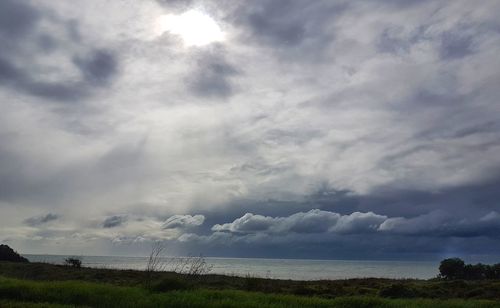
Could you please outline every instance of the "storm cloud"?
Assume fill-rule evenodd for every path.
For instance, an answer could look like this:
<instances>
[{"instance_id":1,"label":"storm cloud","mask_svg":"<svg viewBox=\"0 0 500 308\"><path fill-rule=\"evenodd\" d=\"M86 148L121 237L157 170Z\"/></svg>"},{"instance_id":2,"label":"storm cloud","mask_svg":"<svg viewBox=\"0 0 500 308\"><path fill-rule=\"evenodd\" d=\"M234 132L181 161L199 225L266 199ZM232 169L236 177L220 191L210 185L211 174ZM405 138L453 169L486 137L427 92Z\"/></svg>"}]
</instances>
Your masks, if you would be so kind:
<instances>
[{"instance_id":1,"label":"storm cloud","mask_svg":"<svg viewBox=\"0 0 500 308\"><path fill-rule=\"evenodd\" d=\"M129 219L125 216L121 216L117 215L118 216L112 216L105 219L102 224L103 228L111 228L119 226L126 222Z\"/></svg>"}]
</instances>

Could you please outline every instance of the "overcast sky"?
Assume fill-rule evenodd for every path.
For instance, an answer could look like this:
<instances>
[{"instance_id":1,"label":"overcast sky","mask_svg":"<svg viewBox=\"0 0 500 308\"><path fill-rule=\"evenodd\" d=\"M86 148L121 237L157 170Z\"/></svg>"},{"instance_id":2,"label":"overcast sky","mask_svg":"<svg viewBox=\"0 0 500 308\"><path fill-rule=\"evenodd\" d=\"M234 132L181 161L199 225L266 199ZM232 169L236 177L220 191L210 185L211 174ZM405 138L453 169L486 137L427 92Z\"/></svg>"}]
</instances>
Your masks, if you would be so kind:
<instances>
[{"instance_id":1,"label":"overcast sky","mask_svg":"<svg viewBox=\"0 0 500 308\"><path fill-rule=\"evenodd\" d=\"M0 240L23 253L44 253L113 255L146 255L152 241L166 241L170 254L203 253L210 256L383 259L429 256L500 254L500 1L480 0L422 1L418 0L314 1L291 0L215 1L146 1L116 0L56 1L0 0Z\"/></svg>"}]
</instances>

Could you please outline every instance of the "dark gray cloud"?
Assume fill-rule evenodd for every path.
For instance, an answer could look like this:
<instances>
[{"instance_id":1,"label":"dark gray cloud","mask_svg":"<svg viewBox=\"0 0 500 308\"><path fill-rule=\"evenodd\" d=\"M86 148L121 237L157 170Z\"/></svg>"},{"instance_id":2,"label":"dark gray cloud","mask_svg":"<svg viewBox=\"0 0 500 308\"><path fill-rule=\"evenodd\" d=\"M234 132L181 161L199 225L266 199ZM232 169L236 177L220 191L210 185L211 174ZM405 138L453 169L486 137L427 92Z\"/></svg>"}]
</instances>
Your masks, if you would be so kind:
<instances>
[{"instance_id":1,"label":"dark gray cloud","mask_svg":"<svg viewBox=\"0 0 500 308\"><path fill-rule=\"evenodd\" d=\"M226 61L223 54L217 54L204 55L198 59L196 68L186 79L189 89L196 95L203 98L227 98L234 94L235 90L235 87L232 82L231 78L239 74L238 70Z\"/></svg>"},{"instance_id":2,"label":"dark gray cloud","mask_svg":"<svg viewBox=\"0 0 500 308\"><path fill-rule=\"evenodd\" d=\"M5 59L0 58L0 79L3 83L7 83L16 82L16 80L18 80L22 78L21 73L14 67Z\"/></svg>"},{"instance_id":3,"label":"dark gray cloud","mask_svg":"<svg viewBox=\"0 0 500 308\"><path fill-rule=\"evenodd\" d=\"M254 9L254 11L245 16L246 21L257 38L270 41L274 43L293 46L300 44L305 37L306 33L305 24L304 20L298 20L291 18L294 14L294 1L284 0L278 1L268 2Z\"/></svg>"},{"instance_id":4,"label":"dark gray cloud","mask_svg":"<svg viewBox=\"0 0 500 308\"><path fill-rule=\"evenodd\" d=\"M446 189L435 190L399 189L392 187L380 187L368 195L361 196L349 191L339 191L334 189L327 185L319 189L308 197L308 201L302 206L311 206L314 204L325 210L332 210L343 214L348 213L354 210L362 212L372 210L378 213L389 216L400 216L413 217L423 215L438 209L443 211L456 213L465 216L469 213L482 213L483 215L496 210L498 206L495 200L500 196L500 192L496 188L499 184L499 176L482 182L468 185L462 185Z\"/></svg>"},{"instance_id":5,"label":"dark gray cloud","mask_svg":"<svg viewBox=\"0 0 500 308\"><path fill-rule=\"evenodd\" d=\"M235 12L233 17L236 22L248 28L253 38L258 41L273 46L290 47L296 47L304 43L309 40L315 40L318 44L320 39L332 39L331 33L324 33L328 31L318 31L345 10L346 6L343 1L331 2L326 1L308 2L293 0L280 0L271 2L265 1L255 1L251 3L244 3Z\"/></svg>"},{"instance_id":6,"label":"dark gray cloud","mask_svg":"<svg viewBox=\"0 0 500 308\"><path fill-rule=\"evenodd\" d=\"M63 83L41 82L33 80L28 72L11 64L9 60L0 58L0 84L12 87L15 90L22 91L35 96L50 99L54 99L58 101L67 101L80 99L86 92L85 85L82 83Z\"/></svg>"},{"instance_id":7,"label":"dark gray cloud","mask_svg":"<svg viewBox=\"0 0 500 308\"><path fill-rule=\"evenodd\" d=\"M229 14L227 18L230 22L241 27L240 39L243 44L253 44L270 48L270 52L274 52L283 60L317 63L320 59L332 57L328 50L335 43L335 27L337 19L348 9L349 5L346 1L321 1L307 2L295 0L260 1L240 2L236 9Z\"/></svg>"},{"instance_id":8,"label":"dark gray cloud","mask_svg":"<svg viewBox=\"0 0 500 308\"><path fill-rule=\"evenodd\" d=\"M116 55L108 50L94 47L90 44L76 39L77 23L54 17L52 12L35 7L32 3L6 0L0 4L1 17L0 28L0 42L2 46L0 56L0 86L6 86L15 91L23 92L27 94L52 101L71 102L90 96L93 87L106 85L116 73L118 63ZM63 35L55 38L50 31L36 25L43 22L58 30L62 30ZM59 61L59 67L54 68L52 63L44 63L44 58L47 54L51 54L55 57L61 57ZM69 78L67 73L75 69L80 72L81 78ZM63 62L73 60L73 67L66 66ZM68 44L74 48L64 49ZM84 54L80 57L74 50Z\"/></svg>"},{"instance_id":9,"label":"dark gray cloud","mask_svg":"<svg viewBox=\"0 0 500 308\"><path fill-rule=\"evenodd\" d=\"M9 38L11 39L20 38L28 34L33 29L37 22L41 17L39 11L30 6L29 2L23 1L5 0L0 3L0 32L2 35L2 40Z\"/></svg>"},{"instance_id":10,"label":"dark gray cloud","mask_svg":"<svg viewBox=\"0 0 500 308\"><path fill-rule=\"evenodd\" d=\"M438 210L419 216L408 219L404 218L392 218L387 220L380 226L379 230L386 232L406 235L419 236L450 237L490 237L497 238L500 231L500 215L495 210L481 217L470 218L454 217L454 215Z\"/></svg>"},{"instance_id":11,"label":"dark gray cloud","mask_svg":"<svg viewBox=\"0 0 500 308\"><path fill-rule=\"evenodd\" d=\"M106 84L113 75L116 74L117 67L117 63L116 56L106 50L94 50L84 58L75 58L74 60L75 64L79 67L86 81L92 84L98 85L102 85Z\"/></svg>"},{"instance_id":12,"label":"dark gray cloud","mask_svg":"<svg viewBox=\"0 0 500 308\"><path fill-rule=\"evenodd\" d=\"M126 215L114 215L116 216L112 216L105 219L102 224L103 228L111 228L120 226L127 222L128 218Z\"/></svg>"},{"instance_id":13,"label":"dark gray cloud","mask_svg":"<svg viewBox=\"0 0 500 308\"><path fill-rule=\"evenodd\" d=\"M409 28L407 25L396 25L392 24L383 30L376 42L379 51L384 52L388 52L401 55L407 54L416 48L420 48L425 44L430 44L434 46L441 60L457 60L473 54L479 50L479 46L486 36L497 36L498 30L498 25L494 23L482 21L478 22L473 22L465 18L457 22L452 27L436 28L435 23L427 21ZM415 1L423 5L424 1ZM435 9L443 9L443 5ZM393 1L398 2L405 3L402 1Z\"/></svg>"},{"instance_id":14,"label":"dark gray cloud","mask_svg":"<svg viewBox=\"0 0 500 308\"><path fill-rule=\"evenodd\" d=\"M39 216L31 217L24 220L24 223L30 226L36 227L37 226L42 225L49 222L59 219L60 217L59 215L51 213L47 213L49 214Z\"/></svg>"},{"instance_id":15,"label":"dark gray cloud","mask_svg":"<svg viewBox=\"0 0 500 308\"><path fill-rule=\"evenodd\" d=\"M441 37L440 56L444 59L456 59L464 57L473 53L474 51L474 46L473 35L468 33L463 30L457 29L452 32L444 32Z\"/></svg>"}]
</instances>

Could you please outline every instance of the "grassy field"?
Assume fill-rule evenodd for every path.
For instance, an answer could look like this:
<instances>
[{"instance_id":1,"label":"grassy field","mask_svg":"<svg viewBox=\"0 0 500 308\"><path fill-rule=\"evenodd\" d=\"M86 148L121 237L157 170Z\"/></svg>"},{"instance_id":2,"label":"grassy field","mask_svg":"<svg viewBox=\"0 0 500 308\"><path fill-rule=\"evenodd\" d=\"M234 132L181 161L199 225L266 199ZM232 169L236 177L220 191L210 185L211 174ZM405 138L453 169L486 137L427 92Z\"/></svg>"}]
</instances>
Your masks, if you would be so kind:
<instances>
[{"instance_id":1,"label":"grassy field","mask_svg":"<svg viewBox=\"0 0 500 308\"><path fill-rule=\"evenodd\" d=\"M0 307L177 307L374 307L500 307L500 281L462 281L366 279L357 279L330 281L298 281L232 277L217 275L193 277L171 273L155 273L149 281L145 272L139 271L81 268L80 269L39 263L22 264L5 262L0 262Z\"/></svg>"},{"instance_id":2,"label":"grassy field","mask_svg":"<svg viewBox=\"0 0 500 308\"><path fill-rule=\"evenodd\" d=\"M389 307L498 307L499 303L483 300L442 300L420 299L388 299L369 297L341 297L333 299L277 294L267 294L255 292L232 290L213 290L199 289L163 292L152 292L140 287L127 287L98 283L93 283L78 281L65 281L55 282L22 280L2 277L0 281L0 306L5 307L69 307L73 306L94 307L235 307L258 307L262 308L273 307Z\"/></svg>"}]
</instances>

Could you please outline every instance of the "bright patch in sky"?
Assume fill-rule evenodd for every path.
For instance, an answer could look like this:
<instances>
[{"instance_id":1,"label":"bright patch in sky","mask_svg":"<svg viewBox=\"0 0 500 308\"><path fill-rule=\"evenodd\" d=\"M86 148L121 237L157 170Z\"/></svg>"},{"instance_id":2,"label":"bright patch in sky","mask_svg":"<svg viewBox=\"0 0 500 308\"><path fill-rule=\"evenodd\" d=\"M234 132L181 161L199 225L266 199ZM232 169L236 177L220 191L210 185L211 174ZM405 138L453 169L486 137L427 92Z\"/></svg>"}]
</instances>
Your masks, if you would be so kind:
<instances>
[{"instance_id":1,"label":"bright patch in sky","mask_svg":"<svg viewBox=\"0 0 500 308\"><path fill-rule=\"evenodd\" d=\"M160 35L165 32L169 32L173 34L178 35L182 38L186 46L203 46L215 42L224 40L224 33L216 22L208 15L197 10L191 10L179 15L168 14L160 16L157 21L156 30L157 34Z\"/></svg>"}]
</instances>

